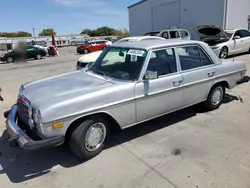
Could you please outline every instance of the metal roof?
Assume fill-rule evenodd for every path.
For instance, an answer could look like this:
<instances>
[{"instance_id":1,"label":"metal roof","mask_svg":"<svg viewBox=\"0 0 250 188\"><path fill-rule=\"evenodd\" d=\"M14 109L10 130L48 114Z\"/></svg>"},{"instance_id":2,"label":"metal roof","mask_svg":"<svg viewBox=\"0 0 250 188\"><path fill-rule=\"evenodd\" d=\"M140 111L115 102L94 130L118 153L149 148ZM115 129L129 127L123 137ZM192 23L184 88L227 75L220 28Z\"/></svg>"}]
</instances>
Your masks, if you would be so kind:
<instances>
[{"instance_id":1,"label":"metal roof","mask_svg":"<svg viewBox=\"0 0 250 188\"><path fill-rule=\"evenodd\" d=\"M111 46L113 47L130 48L141 49L148 50L156 48L166 47L170 47L180 45L198 44L202 43L199 41L187 40L183 40L177 39L175 40L149 40L141 41L129 42L115 43Z\"/></svg>"},{"instance_id":2,"label":"metal roof","mask_svg":"<svg viewBox=\"0 0 250 188\"><path fill-rule=\"evenodd\" d=\"M128 5L128 9L136 6L140 4L145 2L146 1L148 0L142 0L140 1L129 6Z\"/></svg>"}]
</instances>

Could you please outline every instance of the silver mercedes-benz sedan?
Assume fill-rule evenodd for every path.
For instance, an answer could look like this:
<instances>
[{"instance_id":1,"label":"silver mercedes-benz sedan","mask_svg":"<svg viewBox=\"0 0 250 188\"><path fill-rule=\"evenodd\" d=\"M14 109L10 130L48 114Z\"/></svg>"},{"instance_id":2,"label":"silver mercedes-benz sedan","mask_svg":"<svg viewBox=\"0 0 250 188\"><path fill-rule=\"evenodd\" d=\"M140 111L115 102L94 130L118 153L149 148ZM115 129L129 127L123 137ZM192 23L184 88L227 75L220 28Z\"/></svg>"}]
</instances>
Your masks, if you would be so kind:
<instances>
[{"instance_id":1,"label":"silver mercedes-benz sedan","mask_svg":"<svg viewBox=\"0 0 250 188\"><path fill-rule=\"evenodd\" d=\"M195 104L200 103L208 110L214 110L220 107L226 88L231 89L237 85L250 81L246 74L246 66L244 62L221 61L206 43L195 41L182 41L151 40L143 41L120 43L107 47L93 64L86 69L21 85L17 104L13 105L11 110L5 114L7 119L6 124L7 130L10 136L9 143L13 146L18 146L26 150L33 150L53 146L57 146L65 142L69 142L69 146L78 157L85 159L89 159L99 154L102 150L112 128L119 128L124 129L154 118L164 115Z\"/></svg>"}]
</instances>

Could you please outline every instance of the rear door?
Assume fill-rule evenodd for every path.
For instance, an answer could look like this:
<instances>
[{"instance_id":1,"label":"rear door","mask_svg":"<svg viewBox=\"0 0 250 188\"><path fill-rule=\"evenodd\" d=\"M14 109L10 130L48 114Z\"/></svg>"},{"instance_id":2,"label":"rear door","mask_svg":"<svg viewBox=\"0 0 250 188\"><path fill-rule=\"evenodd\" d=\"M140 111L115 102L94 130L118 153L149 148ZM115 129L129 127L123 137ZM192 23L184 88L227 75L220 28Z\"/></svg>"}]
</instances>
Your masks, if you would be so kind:
<instances>
[{"instance_id":1,"label":"rear door","mask_svg":"<svg viewBox=\"0 0 250 188\"><path fill-rule=\"evenodd\" d=\"M216 70L213 62L210 58L208 54L199 46L195 45L179 47L175 48L180 61L181 71L183 78L183 105L188 106L205 100L209 91L212 86L214 82L214 78L216 74Z\"/></svg>"}]
</instances>

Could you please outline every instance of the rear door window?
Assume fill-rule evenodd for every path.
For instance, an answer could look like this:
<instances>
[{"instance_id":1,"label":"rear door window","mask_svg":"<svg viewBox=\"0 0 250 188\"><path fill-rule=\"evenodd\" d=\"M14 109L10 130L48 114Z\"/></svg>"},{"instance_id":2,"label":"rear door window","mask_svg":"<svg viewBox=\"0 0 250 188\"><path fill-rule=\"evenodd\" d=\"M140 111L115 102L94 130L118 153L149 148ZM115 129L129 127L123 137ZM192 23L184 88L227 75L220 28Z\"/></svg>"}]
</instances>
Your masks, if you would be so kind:
<instances>
[{"instance_id":1,"label":"rear door window","mask_svg":"<svg viewBox=\"0 0 250 188\"><path fill-rule=\"evenodd\" d=\"M176 48L176 52L178 53L180 61L181 67L183 71L193 69L200 67L202 67L202 62L200 56L199 47L197 46L187 46L185 47L178 47Z\"/></svg>"}]
</instances>

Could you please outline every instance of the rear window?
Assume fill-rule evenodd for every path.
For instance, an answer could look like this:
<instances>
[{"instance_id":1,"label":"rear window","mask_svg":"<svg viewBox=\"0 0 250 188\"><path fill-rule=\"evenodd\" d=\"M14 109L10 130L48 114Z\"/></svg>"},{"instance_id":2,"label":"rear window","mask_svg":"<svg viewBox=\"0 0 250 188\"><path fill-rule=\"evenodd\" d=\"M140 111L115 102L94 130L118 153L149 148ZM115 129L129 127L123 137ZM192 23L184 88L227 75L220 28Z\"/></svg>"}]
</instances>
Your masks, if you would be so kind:
<instances>
[{"instance_id":1,"label":"rear window","mask_svg":"<svg viewBox=\"0 0 250 188\"><path fill-rule=\"evenodd\" d=\"M161 33L159 32L150 32L148 33L147 33L143 36L157 36Z\"/></svg>"}]
</instances>

